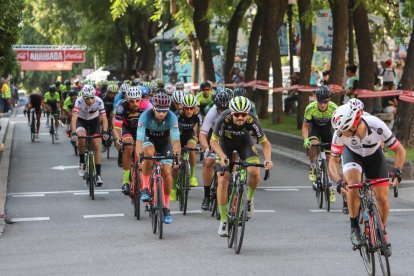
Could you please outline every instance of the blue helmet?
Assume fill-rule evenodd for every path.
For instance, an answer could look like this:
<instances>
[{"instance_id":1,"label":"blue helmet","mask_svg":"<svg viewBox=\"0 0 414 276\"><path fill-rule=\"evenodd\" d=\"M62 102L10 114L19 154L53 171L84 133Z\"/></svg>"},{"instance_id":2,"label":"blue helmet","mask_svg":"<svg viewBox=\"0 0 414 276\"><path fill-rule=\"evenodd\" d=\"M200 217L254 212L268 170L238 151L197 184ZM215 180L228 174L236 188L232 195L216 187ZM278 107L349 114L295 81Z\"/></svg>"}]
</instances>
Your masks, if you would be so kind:
<instances>
[{"instance_id":1,"label":"blue helmet","mask_svg":"<svg viewBox=\"0 0 414 276\"><path fill-rule=\"evenodd\" d=\"M148 96L150 92L150 88L146 86L140 86L142 98L146 98Z\"/></svg>"}]
</instances>

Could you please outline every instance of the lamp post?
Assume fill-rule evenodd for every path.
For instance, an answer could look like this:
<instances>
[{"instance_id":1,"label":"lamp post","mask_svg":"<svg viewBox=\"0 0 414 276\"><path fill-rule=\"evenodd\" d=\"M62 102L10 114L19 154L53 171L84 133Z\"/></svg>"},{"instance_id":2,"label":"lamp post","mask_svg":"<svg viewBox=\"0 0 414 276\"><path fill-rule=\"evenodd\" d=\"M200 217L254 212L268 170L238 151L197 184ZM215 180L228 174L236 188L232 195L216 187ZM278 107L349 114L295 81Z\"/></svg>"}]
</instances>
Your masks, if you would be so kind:
<instances>
[{"instance_id":1,"label":"lamp post","mask_svg":"<svg viewBox=\"0 0 414 276\"><path fill-rule=\"evenodd\" d=\"M292 25L293 9L293 5L296 4L296 0L289 0L288 3L287 13L288 17L288 22L289 42L289 58L290 74L291 76L294 72L293 59L294 52L293 54L294 45L294 42Z\"/></svg>"}]
</instances>

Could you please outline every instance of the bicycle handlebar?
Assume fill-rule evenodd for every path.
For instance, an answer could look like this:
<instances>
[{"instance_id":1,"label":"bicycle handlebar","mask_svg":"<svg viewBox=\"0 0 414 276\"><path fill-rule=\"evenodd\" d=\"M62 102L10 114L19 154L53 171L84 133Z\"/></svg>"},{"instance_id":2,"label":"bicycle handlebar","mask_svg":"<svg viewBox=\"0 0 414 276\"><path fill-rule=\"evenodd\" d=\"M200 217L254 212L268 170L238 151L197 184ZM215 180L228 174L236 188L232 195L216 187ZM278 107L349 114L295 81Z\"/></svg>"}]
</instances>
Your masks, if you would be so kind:
<instances>
[{"instance_id":1,"label":"bicycle handlebar","mask_svg":"<svg viewBox=\"0 0 414 276\"><path fill-rule=\"evenodd\" d=\"M155 160L159 161L162 160L173 159L176 165L177 163L178 165L178 154L173 155L169 155L165 156L157 155L149 157L143 156L142 152L139 156L139 163L141 163L141 165L144 160Z\"/></svg>"},{"instance_id":2,"label":"bicycle handlebar","mask_svg":"<svg viewBox=\"0 0 414 276\"><path fill-rule=\"evenodd\" d=\"M243 161L233 161L235 162L230 162L229 167L231 168L235 165L239 165L243 167L259 167L263 168L266 166L263 164L251 163ZM266 169L265 172L264 180L266 181L270 176L270 170L268 169ZM223 177L225 169L226 168L222 168L221 176L222 175Z\"/></svg>"},{"instance_id":3,"label":"bicycle handlebar","mask_svg":"<svg viewBox=\"0 0 414 276\"><path fill-rule=\"evenodd\" d=\"M315 147L324 148L326 146L331 145L331 143L319 143L315 144L311 144L311 147Z\"/></svg>"},{"instance_id":4,"label":"bicycle handlebar","mask_svg":"<svg viewBox=\"0 0 414 276\"><path fill-rule=\"evenodd\" d=\"M348 185L349 190L350 189L361 188L366 188L380 184L384 182L389 181L389 178L380 178L378 179L370 180L368 179L360 183Z\"/></svg>"}]
</instances>

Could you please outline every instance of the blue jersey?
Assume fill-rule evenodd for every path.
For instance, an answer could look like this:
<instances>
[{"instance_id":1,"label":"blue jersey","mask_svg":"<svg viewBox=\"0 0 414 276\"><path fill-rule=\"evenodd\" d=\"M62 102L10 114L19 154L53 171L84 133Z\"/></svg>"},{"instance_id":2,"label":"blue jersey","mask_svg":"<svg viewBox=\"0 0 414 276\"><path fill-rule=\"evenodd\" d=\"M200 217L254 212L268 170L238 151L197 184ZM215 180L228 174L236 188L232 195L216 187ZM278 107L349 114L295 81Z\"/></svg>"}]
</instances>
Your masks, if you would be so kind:
<instances>
[{"instance_id":1,"label":"blue jersey","mask_svg":"<svg viewBox=\"0 0 414 276\"><path fill-rule=\"evenodd\" d=\"M162 122L158 122L156 118L152 109L150 109L143 112L140 117L138 123L137 133L136 140L139 141L144 141L145 137L148 136L155 138L165 138L171 135L172 141L180 141L180 134L178 126L178 121L176 116L173 112L169 111L168 112L165 118Z\"/></svg>"},{"instance_id":2,"label":"blue jersey","mask_svg":"<svg viewBox=\"0 0 414 276\"><path fill-rule=\"evenodd\" d=\"M114 105L113 110L116 110L116 108L119 102L123 99L124 99L124 95L120 92L117 92L119 93L115 96L114 101Z\"/></svg>"}]
</instances>

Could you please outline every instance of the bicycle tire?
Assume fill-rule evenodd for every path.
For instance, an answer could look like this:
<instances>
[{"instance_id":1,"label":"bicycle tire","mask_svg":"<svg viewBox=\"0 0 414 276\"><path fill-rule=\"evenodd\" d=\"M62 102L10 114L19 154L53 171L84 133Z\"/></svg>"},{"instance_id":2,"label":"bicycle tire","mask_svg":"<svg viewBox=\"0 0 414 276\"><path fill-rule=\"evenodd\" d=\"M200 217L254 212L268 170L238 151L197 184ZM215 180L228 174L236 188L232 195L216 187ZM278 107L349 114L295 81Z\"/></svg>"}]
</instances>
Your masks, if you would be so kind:
<instances>
[{"instance_id":1,"label":"bicycle tire","mask_svg":"<svg viewBox=\"0 0 414 276\"><path fill-rule=\"evenodd\" d=\"M135 170L134 190L134 205L135 215L138 221L139 219L140 221L140 209L141 205L140 196L141 196L140 187L141 183L140 182L140 177L139 173L137 169L133 169Z\"/></svg>"},{"instance_id":2,"label":"bicycle tire","mask_svg":"<svg viewBox=\"0 0 414 276\"><path fill-rule=\"evenodd\" d=\"M236 215L236 219L234 229L234 237L235 235L234 242L234 249L236 254L239 254L241 250L245 231L245 226L247 219L247 204L248 206L247 193L246 185L245 183L241 185L237 203Z\"/></svg>"},{"instance_id":3,"label":"bicycle tire","mask_svg":"<svg viewBox=\"0 0 414 276\"><path fill-rule=\"evenodd\" d=\"M158 221L157 223L158 217L157 219L158 214L157 213L155 201L154 194L154 179L151 179L151 183L150 200L150 213L152 226L152 230L155 235L157 231Z\"/></svg>"},{"instance_id":4,"label":"bicycle tire","mask_svg":"<svg viewBox=\"0 0 414 276\"><path fill-rule=\"evenodd\" d=\"M323 183L322 187L324 188L324 193L325 195L326 207L328 213L330 210L330 192L329 179L327 171L326 161L324 159L321 167L321 171L322 175Z\"/></svg>"},{"instance_id":5,"label":"bicycle tire","mask_svg":"<svg viewBox=\"0 0 414 276\"><path fill-rule=\"evenodd\" d=\"M375 260L374 253L372 249L372 245L370 239L371 238L370 231L372 231L368 228L365 232L364 216L365 208L366 207L360 206L359 213L359 221L363 230L364 231L361 230L363 241L364 242L360 249L360 254L363 260L364 265L366 270L368 274L374 276L376 272L375 271Z\"/></svg>"},{"instance_id":6,"label":"bicycle tire","mask_svg":"<svg viewBox=\"0 0 414 276\"><path fill-rule=\"evenodd\" d=\"M162 196L163 190L163 186L162 179L158 179L157 182L157 203L158 221L158 225L159 239L162 239L163 237L163 195Z\"/></svg>"},{"instance_id":7,"label":"bicycle tire","mask_svg":"<svg viewBox=\"0 0 414 276\"><path fill-rule=\"evenodd\" d=\"M50 129L50 133L52 137L52 144L56 143L55 142L55 134L54 125L53 116L51 116Z\"/></svg>"},{"instance_id":8,"label":"bicycle tire","mask_svg":"<svg viewBox=\"0 0 414 276\"><path fill-rule=\"evenodd\" d=\"M317 183L316 194L317 203L320 210L321 208L322 210L323 204L324 199L323 190L321 186L321 183Z\"/></svg>"},{"instance_id":9,"label":"bicycle tire","mask_svg":"<svg viewBox=\"0 0 414 276\"><path fill-rule=\"evenodd\" d=\"M110 144L106 146L107 158L108 159L110 159ZM110 141L107 141L107 143L110 143Z\"/></svg>"},{"instance_id":10,"label":"bicycle tire","mask_svg":"<svg viewBox=\"0 0 414 276\"><path fill-rule=\"evenodd\" d=\"M228 248L232 248L234 244L234 238L235 238L234 234L235 228L234 230L235 212L236 208L235 204L237 204L237 200L238 190L237 192L235 188L232 188L232 191L229 198L227 212L228 219L227 220L228 233L227 238Z\"/></svg>"},{"instance_id":11,"label":"bicycle tire","mask_svg":"<svg viewBox=\"0 0 414 276\"><path fill-rule=\"evenodd\" d=\"M176 190L177 192L177 197L179 205L179 211L183 212L184 206L184 185L185 171L185 167L184 165L180 168Z\"/></svg>"},{"instance_id":12,"label":"bicycle tire","mask_svg":"<svg viewBox=\"0 0 414 276\"><path fill-rule=\"evenodd\" d=\"M94 188L95 190L96 181L96 177L94 169L94 160L93 153L88 153L88 170L89 182L89 186L90 196L93 201L95 199Z\"/></svg>"},{"instance_id":13,"label":"bicycle tire","mask_svg":"<svg viewBox=\"0 0 414 276\"><path fill-rule=\"evenodd\" d=\"M186 215L187 211L188 196L190 188L189 180L190 176L190 170L188 161L185 165L184 182L184 193L183 198L184 202L183 207L183 215Z\"/></svg>"},{"instance_id":14,"label":"bicycle tire","mask_svg":"<svg viewBox=\"0 0 414 276\"><path fill-rule=\"evenodd\" d=\"M209 208L212 212L211 217L213 217L216 215L217 211L217 183L217 175L218 174L214 173L211 183L210 188L210 204Z\"/></svg>"},{"instance_id":15,"label":"bicycle tire","mask_svg":"<svg viewBox=\"0 0 414 276\"><path fill-rule=\"evenodd\" d=\"M31 128L30 126L31 132L31 142L34 143L35 139L36 129L35 122L35 118L34 113L30 114L32 115L31 118L32 119L31 124Z\"/></svg>"},{"instance_id":16,"label":"bicycle tire","mask_svg":"<svg viewBox=\"0 0 414 276\"><path fill-rule=\"evenodd\" d=\"M373 223L374 231L376 238L377 245L381 247L376 250L376 252L380 269L381 267L382 275L389 276L391 275L388 252L388 247L385 242L384 232L382 227L382 223L376 206L374 205L372 206L373 216Z\"/></svg>"},{"instance_id":17,"label":"bicycle tire","mask_svg":"<svg viewBox=\"0 0 414 276\"><path fill-rule=\"evenodd\" d=\"M77 142L73 142L72 141L73 145L75 156L78 156L79 153L78 152Z\"/></svg>"}]
</instances>

